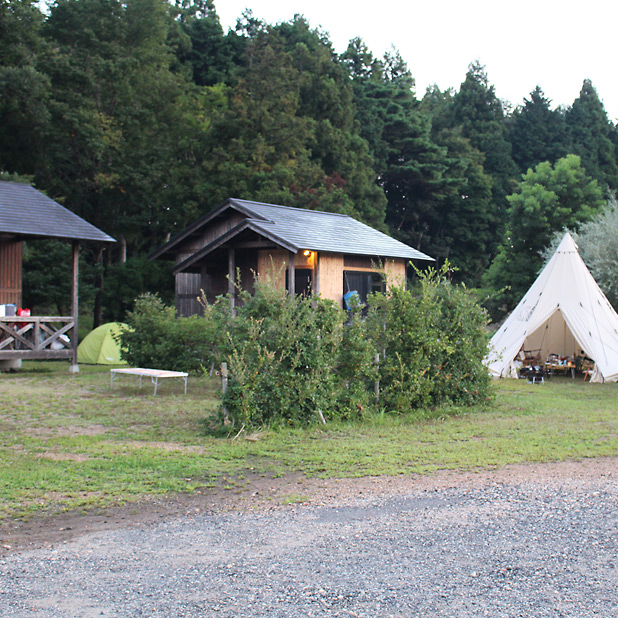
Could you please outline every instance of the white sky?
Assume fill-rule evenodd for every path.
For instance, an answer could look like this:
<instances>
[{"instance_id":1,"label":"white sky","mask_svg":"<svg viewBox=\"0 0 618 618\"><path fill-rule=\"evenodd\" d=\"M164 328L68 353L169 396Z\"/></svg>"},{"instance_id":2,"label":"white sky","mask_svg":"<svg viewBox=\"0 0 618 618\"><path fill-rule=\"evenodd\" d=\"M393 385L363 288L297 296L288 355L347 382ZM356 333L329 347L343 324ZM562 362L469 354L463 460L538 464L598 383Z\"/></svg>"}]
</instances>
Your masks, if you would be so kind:
<instances>
[{"instance_id":1,"label":"white sky","mask_svg":"<svg viewBox=\"0 0 618 618\"><path fill-rule=\"evenodd\" d=\"M554 107L571 104L579 94L584 78L591 79L611 121L618 121L618 76L616 71L618 4L615 0L522 0L508 2L495 0L292 0L215 0L216 9L224 29L234 26L244 10L249 7L255 16L269 23L288 21L296 14L304 15L312 27L326 31L338 54L344 51L349 40L357 36L363 39L375 56L380 57L394 45L408 65L416 82L417 96L422 97L428 85L436 84L442 89L459 87L471 62L477 59L485 66L490 84L494 85L498 97L514 106L521 104L538 83Z\"/></svg>"}]
</instances>

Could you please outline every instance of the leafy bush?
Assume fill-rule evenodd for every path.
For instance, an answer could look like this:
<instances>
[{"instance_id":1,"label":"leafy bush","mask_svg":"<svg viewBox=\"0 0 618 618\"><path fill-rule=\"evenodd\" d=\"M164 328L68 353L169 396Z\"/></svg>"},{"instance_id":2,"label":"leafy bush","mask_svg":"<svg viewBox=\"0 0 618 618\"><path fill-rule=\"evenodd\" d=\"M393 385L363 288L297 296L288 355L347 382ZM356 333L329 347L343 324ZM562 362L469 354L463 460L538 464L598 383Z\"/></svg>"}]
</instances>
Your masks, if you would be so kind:
<instances>
[{"instance_id":1,"label":"leafy bush","mask_svg":"<svg viewBox=\"0 0 618 618\"><path fill-rule=\"evenodd\" d=\"M158 296L146 293L136 300L134 310L127 313L127 323L132 328L121 335L122 358L133 366L194 372L199 372L205 364L210 364L215 358L218 347L218 325L211 315L209 320L198 316L176 319L174 307L166 306Z\"/></svg>"},{"instance_id":2,"label":"leafy bush","mask_svg":"<svg viewBox=\"0 0 618 618\"><path fill-rule=\"evenodd\" d=\"M417 272L419 281L415 290L407 290L394 285L386 295L375 294L370 297L366 325L381 355L379 373L381 388L380 404L393 411L404 412L414 408L453 403L470 404L487 396L489 385L488 373L482 362L487 350L487 341L484 328L487 321L485 314L464 288L451 285L446 279L447 265L440 271L430 270L426 273Z\"/></svg>"},{"instance_id":3,"label":"leafy bush","mask_svg":"<svg viewBox=\"0 0 618 618\"><path fill-rule=\"evenodd\" d=\"M378 365L376 362L377 350L375 341L371 336L361 313L361 306L354 308L343 330L343 336L339 351L336 371L341 381L338 402L340 416L350 417L371 409L375 402L374 386L379 379Z\"/></svg>"},{"instance_id":4,"label":"leafy bush","mask_svg":"<svg viewBox=\"0 0 618 618\"><path fill-rule=\"evenodd\" d=\"M374 385L380 382L379 406L381 410L399 412L445 404L470 404L488 397L489 374L481 362L486 353L485 314L465 289L448 283L444 269L419 275L418 284L413 291L392 285L387 294L373 294L363 312L359 306L348 315L331 301L314 297L290 296L268 284L256 280L254 293L240 292L236 312L231 312L227 298L222 297L212 305L204 304L204 317L176 318L174 309L165 305L157 296L141 296L127 319L133 330L122 335L122 343L127 349L124 356L131 364L151 367L194 371L225 359L228 365L229 383L222 404L230 420L238 427L283 424L303 425L335 418L354 418L375 407Z\"/></svg>"},{"instance_id":5,"label":"leafy bush","mask_svg":"<svg viewBox=\"0 0 618 618\"><path fill-rule=\"evenodd\" d=\"M247 425L262 425L267 423L306 424L322 418L332 417L341 410L337 404L338 376L333 372L342 338L343 314L331 301L286 295L268 285L256 281L254 295L244 294L236 316L230 319L223 356L227 361L231 380L223 401L232 420Z\"/></svg>"}]
</instances>

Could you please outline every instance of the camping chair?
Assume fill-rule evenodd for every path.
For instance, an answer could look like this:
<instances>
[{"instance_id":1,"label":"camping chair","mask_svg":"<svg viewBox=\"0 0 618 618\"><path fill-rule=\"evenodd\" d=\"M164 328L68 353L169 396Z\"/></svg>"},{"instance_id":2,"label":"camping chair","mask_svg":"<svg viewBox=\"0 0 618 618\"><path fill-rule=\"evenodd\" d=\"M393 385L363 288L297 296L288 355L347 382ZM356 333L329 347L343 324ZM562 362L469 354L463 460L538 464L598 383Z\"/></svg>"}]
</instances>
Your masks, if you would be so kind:
<instances>
[{"instance_id":1,"label":"camping chair","mask_svg":"<svg viewBox=\"0 0 618 618\"><path fill-rule=\"evenodd\" d=\"M537 350L523 350L524 356L522 362L525 367L536 366L540 364L540 355L541 349Z\"/></svg>"},{"instance_id":2,"label":"camping chair","mask_svg":"<svg viewBox=\"0 0 618 618\"><path fill-rule=\"evenodd\" d=\"M534 366L522 367L519 374L519 378L525 378L529 383L533 384L540 383L544 384L545 371L544 367L540 365L536 365Z\"/></svg>"},{"instance_id":3,"label":"camping chair","mask_svg":"<svg viewBox=\"0 0 618 618\"><path fill-rule=\"evenodd\" d=\"M541 366L535 366L530 368L533 370L529 372L527 376L527 382L534 384L539 383L544 384L545 369Z\"/></svg>"},{"instance_id":4,"label":"camping chair","mask_svg":"<svg viewBox=\"0 0 618 618\"><path fill-rule=\"evenodd\" d=\"M584 376L584 381L590 380L592 375L594 371L594 361L587 359L585 359L582 363L581 367L581 371Z\"/></svg>"}]
</instances>

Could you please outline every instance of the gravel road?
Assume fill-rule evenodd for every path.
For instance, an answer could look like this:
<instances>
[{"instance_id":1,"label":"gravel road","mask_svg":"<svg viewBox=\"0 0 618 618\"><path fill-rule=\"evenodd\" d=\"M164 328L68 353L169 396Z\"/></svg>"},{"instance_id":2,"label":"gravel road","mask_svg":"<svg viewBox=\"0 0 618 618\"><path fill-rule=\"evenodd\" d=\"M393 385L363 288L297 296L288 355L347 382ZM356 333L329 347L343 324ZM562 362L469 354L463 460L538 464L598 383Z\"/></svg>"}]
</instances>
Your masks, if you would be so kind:
<instances>
[{"instance_id":1,"label":"gravel road","mask_svg":"<svg viewBox=\"0 0 618 618\"><path fill-rule=\"evenodd\" d=\"M244 498L243 507L198 507L148 520L83 531L45 547L0 550L0 616L26 618L157 617L288 618L331 617L397 618L559 617L618 616L618 459L606 459L558 464L508 467L501 471L474 473L439 473L428 477L319 481L307 481L298 492L308 495L305 503L274 506Z\"/></svg>"}]
</instances>

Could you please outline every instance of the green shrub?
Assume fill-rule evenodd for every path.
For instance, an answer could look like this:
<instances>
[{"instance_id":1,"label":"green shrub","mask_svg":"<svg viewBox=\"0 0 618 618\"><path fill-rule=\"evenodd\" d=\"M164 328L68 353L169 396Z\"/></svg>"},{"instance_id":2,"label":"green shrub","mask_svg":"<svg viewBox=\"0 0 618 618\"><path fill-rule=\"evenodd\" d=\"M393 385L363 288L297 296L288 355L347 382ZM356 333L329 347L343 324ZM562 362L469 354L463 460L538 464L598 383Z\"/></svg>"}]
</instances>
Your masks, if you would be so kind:
<instances>
[{"instance_id":1,"label":"green shrub","mask_svg":"<svg viewBox=\"0 0 618 618\"><path fill-rule=\"evenodd\" d=\"M139 298L128 318L132 331L123 334L124 356L131 364L159 368L196 371L224 360L228 365L228 387L222 401L228 417L236 426L303 425L338 418L354 418L376 408L374 386L379 381L380 389L378 405L381 410L400 412L446 404L468 405L487 398L490 376L481 362L486 353L485 314L465 288L448 284L446 268L438 272L418 273L418 283L412 291L393 285L386 294L373 294L362 312L360 305L348 315L329 300L287 295L270 285L256 281L254 293L240 292L236 312L231 311L228 298L222 297L212 305L204 304L204 317L175 318L175 312L156 296L146 295Z\"/></svg>"},{"instance_id":2,"label":"green shrub","mask_svg":"<svg viewBox=\"0 0 618 618\"><path fill-rule=\"evenodd\" d=\"M374 387L379 378L378 366L376 362L377 350L375 340L371 337L368 329L359 307L355 307L343 329L343 336L338 355L336 370L339 380L340 390L337 403L339 407L339 415L348 418L373 408L376 402L375 398Z\"/></svg>"},{"instance_id":3,"label":"green shrub","mask_svg":"<svg viewBox=\"0 0 618 618\"><path fill-rule=\"evenodd\" d=\"M487 346L484 330L487 317L464 288L451 285L446 279L448 265L439 272L431 269L426 273L417 272L418 283L413 290L406 290L399 286L393 286L387 294L373 294L369 300L369 308L365 324L381 356L379 373L381 389L380 404L393 411L405 412L413 408L426 407L449 403L471 403L486 397L489 389L489 375L482 362Z\"/></svg>"},{"instance_id":4,"label":"green shrub","mask_svg":"<svg viewBox=\"0 0 618 618\"><path fill-rule=\"evenodd\" d=\"M176 318L174 308L166 305L157 295L145 294L136 300L134 309L127 314L127 323L132 328L121 335L121 343L123 350L122 357L132 366L195 372L199 372L203 366L210 365L215 358L219 345L217 340L219 336L217 324L213 318L205 319L199 316L194 316L187 318Z\"/></svg>"},{"instance_id":5,"label":"green shrub","mask_svg":"<svg viewBox=\"0 0 618 618\"><path fill-rule=\"evenodd\" d=\"M490 376L482 361L487 353L487 339L486 328L488 321L488 315L476 302L473 296L462 286L454 286L442 280L435 290L435 299L441 309L438 327L441 333L448 333L449 342L448 353L442 360L439 373L435 381L433 398L436 405L444 404L469 405L485 400L489 393Z\"/></svg>"},{"instance_id":6,"label":"green shrub","mask_svg":"<svg viewBox=\"0 0 618 618\"><path fill-rule=\"evenodd\" d=\"M331 418L340 411L337 404L338 376L333 372L342 338L343 312L330 301L317 298L308 298L285 295L270 286L256 281L254 295L244 294L236 316L230 319L223 356L227 358L230 377L229 386L223 401L230 417L234 422L249 425L278 424L307 424L322 418Z\"/></svg>"}]
</instances>

